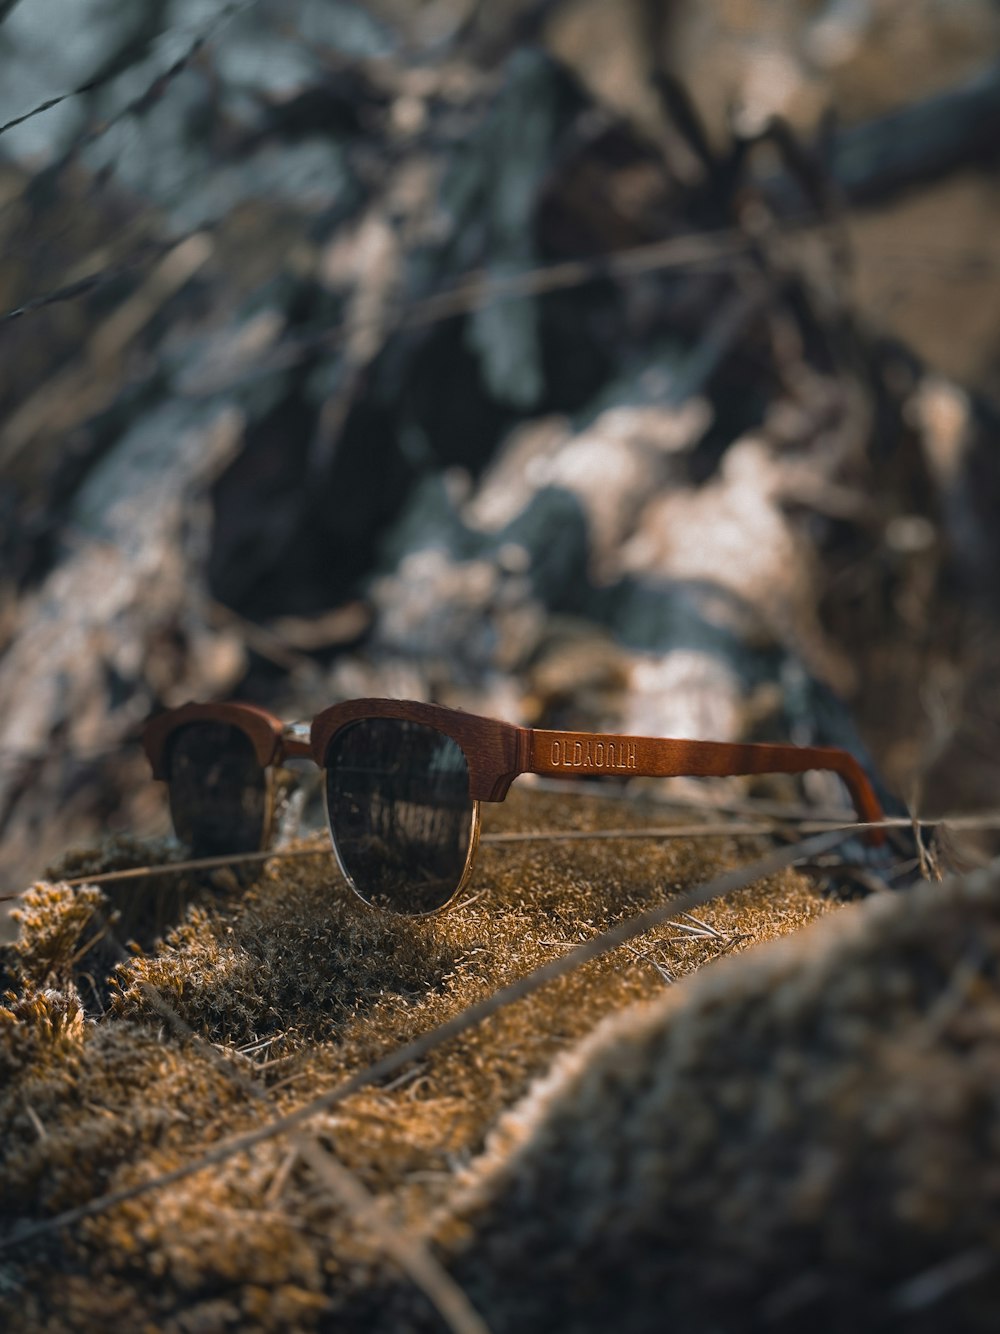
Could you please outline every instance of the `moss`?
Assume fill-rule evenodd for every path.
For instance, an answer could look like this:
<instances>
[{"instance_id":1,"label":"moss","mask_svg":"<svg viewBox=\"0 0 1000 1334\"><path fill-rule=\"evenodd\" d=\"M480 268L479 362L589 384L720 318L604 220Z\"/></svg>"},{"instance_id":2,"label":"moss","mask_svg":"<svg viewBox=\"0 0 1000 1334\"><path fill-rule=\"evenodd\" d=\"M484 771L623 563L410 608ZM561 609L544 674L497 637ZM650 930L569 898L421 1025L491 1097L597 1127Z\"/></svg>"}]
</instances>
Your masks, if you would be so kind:
<instances>
[{"instance_id":1,"label":"moss","mask_svg":"<svg viewBox=\"0 0 1000 1334\"><path fill-rule=\"evenodd\" d=\"M100 919L107 904L103 894L95 887L81 887L78 891L65 886L38 883L27 891L12 914L20 929L12 948L14 972L26 983L36 985L69 980L74 965L91 946L84 938L89 935L92 942L103 931Z\"/></svg>"},{"instance_id":2,"label":"moss","mask_svg":"<svg viewBox=\"0 0 1000 1334\"><path fill-rule=\"evenodd\" d=\"M610 1019L506 1119L438 1225L438 1236L453 1269L497 1330L726 1329L995 1330L1000 1288L1000 875L994 870L948 887L924 886L911 896L874 899L734 963L714 966L659 1001Z\"/></svg>"},{"instance_id":3,"label":"moss","mask_svg":"<svg viewBox=\"0 0 1000 1334\"><path fill-rule=\"evenodd\" d=\"M150 873L142 878L109 884L102 890L114 916L117 934L121 940L133 942L143 949L153 948L170 928L178 923L192 904L225 902L231 894L252 881L257 868L252 865L237 873L227 868L202 877L174 873L156 875L156 868L181 859L183 851L174 840L164 838L144 841L124 834L105 837L97 848L71 850L48 869L47 879L55 884L63 880L77 880L92 874L150 868Z\"/></svg>"},{"instance_id":4,"label":"moss","mask_svg":"<svg viewBox=\"0 0 1000 1334\"><path fill-rule=\"evenodd\" d=\"M79 953L99 911L109 921L107 901L94 889L40 888L22 920L18 956L24 963L19 994L0 1018L9 1074L0 1105L7 1133L0 1147L0 1198L6 1225L42 1217L187 1162L206 1147L289 1109L612 923L759 851L753 841L733 839L485 845L468 901L442 917L407 922L366 908L347 891L329 856L273 862L240 894L190 882L190 906L161 941L124 959L108 945L105 973L92 979L108 1006L82 1011L96 955ZM278 1138L191 1178L135 1198L6 1260L12 1275L0 1306L10 1328L102 1329L117 1310L129 1326L162 1329L311 1329L342 1320L364 1293L383 1293L389 1275L365 1231L336 1204ZM443 1206L499 1117L566 1051L608 1015L651 998L719 954L735 953L839 909L818 895L806 879L788 872L578 970L433 1052L389 1084L364 1089L312 1123L322 1142L414 1228ZM535 791L488 810L488 830L664 823L663 812L590 798L575 801ZM196 1031L194 1040L165 1022L150 986ZM262 1093L247 1093L247 1075Z\"/></svg>"}]
</instances>

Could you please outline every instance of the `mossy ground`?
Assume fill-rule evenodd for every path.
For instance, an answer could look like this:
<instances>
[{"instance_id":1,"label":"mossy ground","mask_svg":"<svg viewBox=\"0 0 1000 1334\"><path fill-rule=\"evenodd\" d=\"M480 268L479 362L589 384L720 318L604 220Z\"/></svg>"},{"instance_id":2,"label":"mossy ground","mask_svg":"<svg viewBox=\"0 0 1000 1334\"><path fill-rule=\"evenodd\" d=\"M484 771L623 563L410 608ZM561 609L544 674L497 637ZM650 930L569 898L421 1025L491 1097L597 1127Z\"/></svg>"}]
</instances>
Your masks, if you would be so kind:
<instances>
[{"instance_id":1,"label":"mossy ground","mask_svg":"<svg viewBox=\"0 0 1000 1334\"><path fill-rule=\"evenodd\" d=\"M1000 865L970 875L868 900L722 967L709 968L649 1005L608 1019L505 1119L439 1222L436 1234L451 1270L498 1333L517 1330L644 1331L659 1329L883 1334L994 1334L1000 1301ZM391 1329L393 1305L383 1297L369 1306L368 1328ZM396 1309L413 1310L413 1295L405 1293Z\"/></svg>"},{"instance_id":2,"label":"mossy ground","mask_svg":"<svg viewBox=\"0 0 1000 1334\"><path fill-rule=\"evenodd\" d=\"M125 915L108 927L109 898L94 890L39 885L24 902L19 940L8 963L14 993L0 1012L0 1214L6 1231L189 1161L205 1147L299 1105L353 1072L619 920L760 853L761 841L732 837L667 841L544 842L482 847L467 902L440 917L406 921L367 909L347 891L328 856L267 863L249 888L227 873L213 884L167 881L117 891ZM102 1330L112 1325L173 1331L332 1328L385 1268L377 1246L278 1137L183 1181L144 1195L0 1259L0 1308L9 1329ZM804 877L788 871L571 973L438 1049L385 1085L365 1088L310 1124L312 1132L373 1191L387 1199L397 1222L419 1230L444 1206L498 1119L562 1053L611 1013L655 996L720 954L737 953L837 909ZM502 807L487 807L484 831L666 823L662 809L516 790ZM167 1021L150 988L199 1036L186 1037ZM166 899L184 916L160 941ZM124 847L117 861L142 861L143 848ZM123 963L117 940L143 941ZM79 857L62 868L68 876L88 867Z\"/></svg>"}]
</instances>

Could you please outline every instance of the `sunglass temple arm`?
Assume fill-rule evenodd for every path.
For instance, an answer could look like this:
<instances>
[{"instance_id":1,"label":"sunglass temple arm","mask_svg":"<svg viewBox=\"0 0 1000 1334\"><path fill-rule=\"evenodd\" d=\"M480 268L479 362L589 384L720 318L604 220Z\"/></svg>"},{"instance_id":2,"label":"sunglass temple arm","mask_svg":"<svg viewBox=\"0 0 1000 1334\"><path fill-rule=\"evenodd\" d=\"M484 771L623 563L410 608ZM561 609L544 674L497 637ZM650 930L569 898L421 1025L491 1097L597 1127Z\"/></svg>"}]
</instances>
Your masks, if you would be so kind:
<instances>
[{"instance_id":1,"label":"sunglass temple arm","mask_svg":"<svg viewBox=\"0 0 1000 1334\"><path fill-rule=\"evenodd\" d=\"M831 747L811 747L762 743L732 743L524 729L528 734L523 772L548 775L575 776L604 773L627 777L724 776L772 773L798 773L813 770L837 772L847 787L861 821L877 823L886 818L870 782L857 760L848 751ZM871 844L881 845L886 837L882 829L872 829L865 836Z\"/></svg>"}]
</instances>

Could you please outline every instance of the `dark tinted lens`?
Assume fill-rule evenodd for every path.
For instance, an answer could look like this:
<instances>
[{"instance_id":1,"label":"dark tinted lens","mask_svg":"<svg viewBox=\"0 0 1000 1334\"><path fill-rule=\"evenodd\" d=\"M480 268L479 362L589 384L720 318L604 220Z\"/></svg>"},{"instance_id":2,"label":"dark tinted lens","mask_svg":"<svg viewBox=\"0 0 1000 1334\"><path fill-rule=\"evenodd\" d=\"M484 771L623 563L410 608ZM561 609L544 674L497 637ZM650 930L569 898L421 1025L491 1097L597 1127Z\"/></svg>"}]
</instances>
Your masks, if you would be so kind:
<instances>
[{"instance_id":1,"label":"dark tinted lens","mask_svg":"<svg viewBox=\"0 0 1000 1334\"><path fill-rule=\"evenodd\" d=\"M241 729L227 724L209 722L189 724L178 729L169 740L167 755L168 789L175 834L199 857L260 850L264 838L268 804L266 771L259 765L251 741Z\"/></svg>"},{"instance_id":2,"label":"dark tinted lens","mask_svg":"<svg viewBox=\"0 0 1000 1334\"><path fill-rule=\"evenodd\" d=\"M474 806L470 797L468 768L462 749L450 738L425 725L403 720L371 719L348 725L333 738L326 757L326 779L331 833L341 864L359 894L368 901L401 913L426 913L445 906L461 883L472 840Z\"/></svg>"}]
</instances>

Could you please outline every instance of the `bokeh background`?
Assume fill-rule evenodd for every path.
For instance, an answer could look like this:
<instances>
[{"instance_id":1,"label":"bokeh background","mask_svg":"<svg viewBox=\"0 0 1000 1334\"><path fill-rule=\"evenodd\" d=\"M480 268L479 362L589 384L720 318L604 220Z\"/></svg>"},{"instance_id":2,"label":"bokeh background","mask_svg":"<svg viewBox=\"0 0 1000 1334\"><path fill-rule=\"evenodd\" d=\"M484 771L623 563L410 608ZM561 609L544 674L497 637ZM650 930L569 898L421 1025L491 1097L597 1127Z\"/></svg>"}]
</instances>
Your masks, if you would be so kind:
<instances>
[{"instance_id":1,"label":"bokeh background","mask_svg":"<svg viewBox=\"0 0 1000 1334\"><path fill-rule=\"evenodd\" d=\"M17 889L72 843L162 828L163 810L135 740L149 712L193 698L244 697L301 718L338 699L370 694L440 700L520 722L724 739L778 739L847 745L870 760L885 786L922 815L1000 806L997 596L1000 387L1000 7L992 0L428 0L149 0L0 0L0 845L4 888ZM963 856L990 850L983 834L967 838ZM819 780L798 795L831 799Z\"/></svg>"}]
</instances>

